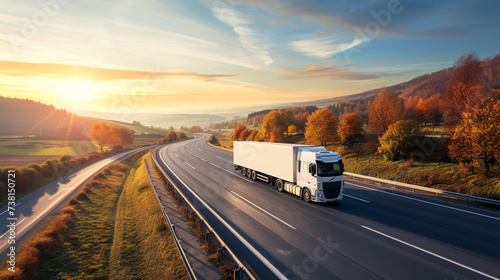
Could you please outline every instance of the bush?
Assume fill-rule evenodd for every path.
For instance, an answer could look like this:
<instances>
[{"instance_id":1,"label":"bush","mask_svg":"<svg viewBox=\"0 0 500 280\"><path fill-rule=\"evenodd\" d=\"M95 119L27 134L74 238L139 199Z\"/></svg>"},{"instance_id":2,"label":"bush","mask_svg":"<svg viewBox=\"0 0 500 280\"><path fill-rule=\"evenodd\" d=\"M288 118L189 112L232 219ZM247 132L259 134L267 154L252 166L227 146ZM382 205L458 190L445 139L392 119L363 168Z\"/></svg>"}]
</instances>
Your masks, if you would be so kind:
<instances>
[{"instance_id":1,"label":"bush","mask_svg":"<svg viewBox=\"0 0 500 280\"><path fill-rule=\"evenodd\" d=\"M60 211L61 213L71 215L69 216L74 217L76 215L76 211L75 208L70 206L67 206L63 208Z\"/></svg>"},{"instance_id":2,"label":"bush","mask_svg":"<svg viewBox=\"0 0 500 280\"><path fill-rule=\"evenodd\" d=\"M29 168L31 168L35 170L37 174L37 175L41 175L42 171L42 167L38 164L36 163L32 163L26 166Z\"/></svg>"},{"instance_id":3,"label":"bush","mask_svg":"<svg viewBox=\"0 0 500 280\"><path fill-rule=\"evenodd\" d=\"M22 172L22 168L21 168L14 166L7 166L2 169L2 173L0 175L0 181L4 182L4 183L7 187L7 184L9 176L9 170L15 170L16 193L21 193L26 192L29 188L29 180L27 176ZM29 169L33 170L34 173L34 169Z\"/></svg>"},{"instance_id":4,"label":"bush","mask_svg":"<svg viewBox=\"0 0 500 280\"><path fill-rule=\"evenodd\" d=\"M395 160L406 159L410 157L411 152L415 151L417 144L422 142L425 137L423 133L419 130L417 121L412 120L402 120L390 125L388 129L383 136L379 138L380 146L378 149L379 153L383 154L387 159L395 161Z\"/></svg>"},{"instance_id":5,"label":"bush","mask_svg":"<svg viewBox=\"0 0 500 280\"><path fill-rule=\"evenodd\" d=\"M79 205L81 202L75 198L73 198L69 200L68 204L71 205Z\"/></svg>"},{"instance_id":6,"label":"bush","mask_svg":"<svg viewBox=\"0 0 500 280\"><path fill-rule=\"evenodd\" d=\"M21 173L25 175L29 181L33 181L35 179L36 175L36 170L32 168L26 167L21 167Z\"/></svg>"},{"instance_id":7,"label":"bush","mask_svg":"<svg viewBox=\"0 0 500 280\"><path fill-rule=\"evenodd\" d=\"M59 158L59 162L64 163L62 164L67 165L69 161L70 161L72 157L69 155L64 155Z\"/></svg>"},{"instance_id":8,"label":"bush","mask_svg":"<svg viewBox=\"0 0 500 280\"><path fill-rule=\"evenodd\" d=\"M88 195L84 192L80 192L76 197L77 200L81 201L88 200L90 199Z\"/></svg>"}]
</instances>

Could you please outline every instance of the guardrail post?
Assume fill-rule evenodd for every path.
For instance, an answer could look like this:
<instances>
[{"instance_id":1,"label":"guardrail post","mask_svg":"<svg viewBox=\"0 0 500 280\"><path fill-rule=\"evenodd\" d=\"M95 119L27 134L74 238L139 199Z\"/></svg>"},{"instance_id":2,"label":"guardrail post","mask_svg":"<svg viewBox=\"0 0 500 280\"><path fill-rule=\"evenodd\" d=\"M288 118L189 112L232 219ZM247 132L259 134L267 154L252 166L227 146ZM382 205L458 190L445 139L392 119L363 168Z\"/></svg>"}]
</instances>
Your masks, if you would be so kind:
<instances>
[{"instance_id":1,"label":"guardrail post","mask_svg":"<svg viewBox=\"0 0 500 280\"><path fill-rule=\"evenodd\" d=\"M219 249L218 247L217 252L218 261L221 262L224 260L224 247L220 248Z\"/></svg>"},{"instance_id":2,"label":"guardrail post","mask_svg":"<svg viewBox=\"0 0 500 280\"><path fill-rule=\"evenodd\" d=\"M241 280L242 278L242 273L243 275L242 271L243 272L241 268L237 268L239 269L233 270L233 280Z\"/></svg>"},{"instance_id":3,"label":"guardrail post","mask_svg":"<svg viewBox=\"0 0 500 280\"><path fill-rule=\"evenodd\" d=\"M210 234L211 234L209 230L207 230L205 236L205 238L206 242L210 242L210 237L211 239Z\"/></svg>"},{"instance_id":4,"label":"guardrail post","mask_svg":"<svg viewBox=\"0 0 500 280\"><path fill-rule=\"evenodd\" d=\"M175 233L176 233L175 224L171 224L172 228L174 232Z\"/></svg>"}]
</instances>

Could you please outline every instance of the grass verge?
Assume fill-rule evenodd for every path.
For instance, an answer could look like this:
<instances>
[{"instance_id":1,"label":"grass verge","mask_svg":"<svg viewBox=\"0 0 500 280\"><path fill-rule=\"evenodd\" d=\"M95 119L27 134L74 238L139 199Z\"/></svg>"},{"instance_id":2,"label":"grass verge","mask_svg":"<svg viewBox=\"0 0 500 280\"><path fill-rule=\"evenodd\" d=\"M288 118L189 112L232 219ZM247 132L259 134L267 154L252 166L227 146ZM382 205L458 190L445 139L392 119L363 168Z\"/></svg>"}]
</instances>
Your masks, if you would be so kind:
<instances>
[{"instance_id":1,"label":"grass verge","mask_svg":"<svg viewBox=\"0 0 500 280\"><path fill-rule=\"evenodd\" d=\"M114 247L119 246L126 249L126 254L134 257L133 261L139 260L143 264L140 279L170 279L179 278L182 264L175 249L160 254L156 251L160 248L176 248L168 232L159 226L153 227L152 231L147 231L147 227L160 220L160 209L154 211L153 206L159 207L154 199L154 195L143 195L144 199L140 201L143 211L138 213L142 220L136 220L125 215L121 215L121 209L125 209L128 205L120 204L122 196L133 195L129 192L121 192L125 189L134 188L142 189L142 194L153 191L149 188L144 188L144 185L131 185L136 182L132 176L139 176L138 170L143 160L139 154L128 159L122 163L106 169L94 176L93 181L87 184L77 196L69 201L67 206L61 209L61 213L54 217L18 249L16 269L15 273L8 271L5 264L0 266L0 279L107 279L112 278L129 279L133 278L113 274L114 270L123 271L130 271L128 262L115 262L111 256ZM116 233L120 233L125 236L132 236L128 232L120 229L136 227L142 232L136 236L133 242L125 244L117 238ZM164 270L177 272L173 277L159 277ZM141 245L153 241L152 249L148 251L142 251ZM143 254L142 258L146 260L155 259L155 262L141 261L136 254ZM144 220L150 220L152 224L145 224ZM157 266L147 268L145 264ZM136 200L136 196L128 199ZM115 224L117 229L115 233Z\"/></svg>"}]
</instances>

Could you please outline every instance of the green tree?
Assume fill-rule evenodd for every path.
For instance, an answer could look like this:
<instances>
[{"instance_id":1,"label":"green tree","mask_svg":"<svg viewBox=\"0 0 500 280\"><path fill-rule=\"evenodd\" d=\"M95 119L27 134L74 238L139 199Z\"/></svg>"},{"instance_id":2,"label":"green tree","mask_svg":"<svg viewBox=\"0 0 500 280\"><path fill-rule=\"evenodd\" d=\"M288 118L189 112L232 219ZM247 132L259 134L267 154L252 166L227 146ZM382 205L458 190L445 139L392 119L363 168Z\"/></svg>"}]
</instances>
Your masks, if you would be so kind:
<instances>
[{"instance_id":1,"label":"green tree","mask_svg":"<svg viewBox=\"0 0 500 280\"><path fill-rule=\"evenodd\" d=\"M379 139L380 145L378 149L379 153L383 154L387 159L395 161L396 160L409 158L411 152L415 150L417 146L425 137L423 133L420 130L416 121L412 120L402 120L390 125L386 132Z\"/></svg>"}]
</instances>

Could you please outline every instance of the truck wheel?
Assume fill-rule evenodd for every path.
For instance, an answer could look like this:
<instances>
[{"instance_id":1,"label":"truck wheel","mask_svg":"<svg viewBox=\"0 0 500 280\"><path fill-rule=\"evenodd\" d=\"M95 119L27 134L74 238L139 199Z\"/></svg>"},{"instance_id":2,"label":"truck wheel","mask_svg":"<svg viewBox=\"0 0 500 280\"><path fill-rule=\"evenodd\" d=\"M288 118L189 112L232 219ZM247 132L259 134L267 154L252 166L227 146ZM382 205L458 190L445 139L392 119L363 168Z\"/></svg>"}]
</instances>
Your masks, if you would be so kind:
<instances>
[{"instance_id":1,"label":"truck wheel","mask_svg":"<svg viewBox=\"0 0 500 280\"><path fill-rule=\"evenodd\" d=\"M251 178L252 170L251 169L247 169L247 174L246 174L248 178Z\"/></svg>"},{"instance_id":2,"label":"truck wheel","mask_svg":"<svg viewBox=\"0 0 500 280\"><path fill-rule=\"evenodd\" d=\"M278 191L283 192L283 188L284 190L283 186L284 184L282 180L280 179L276 180L276 181L275 185Z\"/></svg>"},{"instance_id":3,"label":"truck wheel","mask_svg":"<svg viewBox=\"0 0 500 280\"><path fill-rule=\"evenodd\" d=\"M311 200L311 194L308 188L304 188L303 193L303 198L306 202L310 202Z\"/></svg>"},{"instance_id":4,"label":"truck wheel","mask_svg":"<svg viewBox=\"0 0 500 280\"><path fill-rule=\"evenodd\" d=\"M256 180L256 171L254 170L252 170L251 177L252 180Z\"/></svg>"},{"instance_id":5,"label":"truck wheel","mask_svg":"<svg viewBox=\"0 0 500 280\"><path fill-rule=\"evenodd\" d=\"M244 166L241 170L241 173L244 177L246 174L246 169Z\"/></svg>"}]
</instances>

